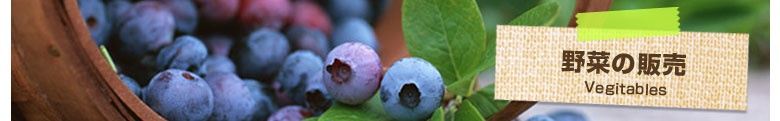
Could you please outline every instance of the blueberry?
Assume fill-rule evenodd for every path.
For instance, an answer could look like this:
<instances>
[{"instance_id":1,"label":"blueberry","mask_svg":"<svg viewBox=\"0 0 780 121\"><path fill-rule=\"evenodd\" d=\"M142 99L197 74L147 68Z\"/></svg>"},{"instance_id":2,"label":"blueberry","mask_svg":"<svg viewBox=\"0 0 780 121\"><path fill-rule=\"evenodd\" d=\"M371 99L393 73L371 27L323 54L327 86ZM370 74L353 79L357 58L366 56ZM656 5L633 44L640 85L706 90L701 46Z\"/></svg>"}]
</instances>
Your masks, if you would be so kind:
<instances>
[{"instance_id":1,"label":"blueberry","mask_svg":"<svg viewBox=\"0 0 780 121\"><path fill-rule=\"evenodd\" d=\"M310 51L300 50L289 55L286 59L276 80L280 84L279 88L280 98L287 98L296 105L302 105L311 110L314 115L318 115L326 110L335 102L330 96L324 86L322 80L323 62L319 57Z\"/></svg>"},{"instance_id":2,"label":"blueberry","mask_svg":"<svg viewBox=\"0 0 780 121\"><path fill-rule=\"evenodd\" d=\"M198 23L198 12L196 7L192 0L160 0L168 6L175 19L175 26L176 30L184 33L191 34L193 33Z\"/></svg>"},{"instance_id":3,"label":"blueberry","mask_svg":"<svg viewBox=\"0 0 780 121\"><path fill-rule=\"evenodd\" d=\"M185 35L178 37L174 43L162 49L159 53L156 60L157 69L161 70L169 68L187 70L193 67L197 67L205 59L208 54L207 50L205 46L200 40L192 36Z\"/></svg>"},{"instance_id":4,"label":"blueberry","mask_svg":"<svg viewBox=\"0 0 780 121\"><path fill-rule=\"evenodd\" d=\"M159 73L153 78L148 86L144 88L143 97L144 103L167 120L184 121L188 121L193 120L197 121L202 120L207 120L210 115L212 114L214 106L214 95L207 82L198 76L187 71L175 69L171 69Z\"/></svg>"},{"instance_id":5,"label":"blueberry","mask_svg":"<svg viewBox=\"0 0 780 121\"><path fill-rule=\"evenodd\" d=\"M120 16L124 15L125 10L126 11L133 6L133 5L134 4L127 0L113 0L106 2L106 11L107 19L111 20L112 21L117 21ZM118 25L120 23L118 22L113 22L112 24Z\"/></svg>"},{"instance_id":6,"label":"blueberry","mask_svg":"<svg viewBox=\"0 0 780 121\"><path fill-rule=\"evenodd\" d=\"M235 65L228 57L216 55L211 55L213 56L208 56L203 62L198 69L200 70L198 74L206 75L210 73L235 73L236 68Z\"/></svg>"},{"instance_id":7,"label":"blueberry","mask_svg":"<svg viewBox=\"0 0 780 121\"><path fill-rule=\"evenodd\" d=\"M328 13L334 21L340 21L344 19L351 18L359 18L365 20L369 19L371 11L370 4L368 0L329 0L327 4Z\"/></svg>"},{"instance_id":8,"label":"blueberry","mask_svg":"<svg viewBox=\"0 0 780 121\"><path fill-rule=\"evenodd\" d=\"M361 104L371 98L376 92L379 86L381 75L382 77L382 65L377 53L368 46L360 43L345 43L336 47L330 52L325 60L326 67L323 73L323 82L329 94L338 101L350 105L356 105Z\"/></svg>"},{"instance_id":9,"label":"blueberry","mask_svg":"<svg viewBox=\"0 0 780 121\"><path fill-rule=\"evenodd\" d=\"M355 18L348 18L341 22L336 27L331 37L332 42L331 46L337 46L349 42L359 42L366 45L370 46L375 51L379 51L377 40L375 36L374 32L370 25L364 20Z\"/></svg>"},{"instance_id":10,"label":"blueberry","mask_svg":"<svg viewBox=\"0 0 780 121\"><path fill-rule=\"evenodd\" d=\"M256 100L255 111L254 111L252 120L266 120L268 116L272 113L277 110L277 106L273 101L272 95L270 87L261 84L257 81L256 80L246 79L248 80L244 80L244 81L252 94L252 97Z\"/></svg>"},{"instance_id":11,"label":"blueberry","mask_svg":"<svg viewBox=\"0 0 780 121\"><path fill-rule=\"evenodd\" d=\"M125 10L126 11L134 5L130 2L126 0L114 0L106 3L106 19L111 22L111 28L112 28L111 32L112 32L110 36L116 36L117 31L115 30L120 29L120 22L118 22L118 17L124 15Z\"/></svg>"},{"instance_id":12,"label":"blueberry","mask_svg":"<svg viewBox=\"0 0 780 121\"><path fill-rule=\"evenodd\" d=\"M572 110L560 110L549 114L548 115L556 121L588 121L588 120L581 112Z\"/></svg>"},{"instance_id":13,"label":"blueberry","mask_svg":"<svg viewBox=\"0 0 780 121\"><path fill-rule=\"evenodd\" d=\"M195 0L198 4L201 17L208 22L220 24L228 22L234 19L237 14L239 10L240 2L243 0Z\"/></svg>"},{"instance_id":14,"label":"blueberry","mask_svg":"<svg viewBox=\"0 0 780 121\"><path fill-rule=\"evenodd\" d=\"M310 112L304 108L300 106L294 105L290 105L292 106L287 106L280 109L273 113L268 119L268 121L299 121L312 116Z\"/></svg>"},{"instance_id":15,"label":"blueberry","mask_svg":"<svg viewBox=\"0 0 780 121\"><path fill-rule=\"evenodd\" d=\"M279 69L290 49L287 39L280 33L271 29L263 28L251 33L244 43L242 48L236 56L236 60L238 67L238 71L240 76L256 79L262 81L272 81L273 77L278 73Z\"/></svg>"},{"instance_id":16,"label":"blueberry","mask_svg":"<svg viewBox=\"0 0 780 121\"><path fill-rule=\"evenodd\" d=\"M296 51L286 57L285 61L282 65L280 72L277 77L275 81L281 83L280 91L287 95L295 104L302 105L304 104L304 95L307 84L307 80L318 79L322 76L316 77L317 73L322 73L323 67L323 63L321 59L316 55L310 51L303 51Z\"/></svg>"},{"instance_id":17,"label":"blueberry","mask_svg":"<svg viewBox=\"0 0 780 121\"><path fill-rule=\"evenodd\" d=\"M371 1L372 5L372 8L374 8L372 14L374 14L370 17L372 18L368 21L377 21L377 19L381 17L386 10L393 1L394 0L373 0Z\"/></svg>"},{"instance_id":18,"label":"blueberry","mask_svg":"<svg viewBox=\"0 0 780 121\"><path fill-rule=\"evenodd\" d=\"M544 115L538 115L534 116L526 120L527 121L556 121L556 120L548 116Z\"/></svg>"},{"instance_id":19,"label":"blueberry","mask_svg":"<svg viewBox=\"0 0 780 121\"><path fill-rule=\"evenodd\" d=\"M124 80L123 81L134 94L140 98L141 97L143 88L133 79L128 76L127 76L123 74L119 74L120 79Z\"/></svg>"},{"instance_id":20,"label":"blueberry","mask_svg":"<svg viewBox=\"0 0 780 121\"><path fill-rule=\"evenodd\" d=\"M152 66L141 65L136 62L127 62L130 60L125 60L118 58L115 61L115 66L117 67L117 71L129 77L132 77L138 84L143 85L148 85L148 84L152 79L152 78L160 72L160 70L158 70ZM121 57L122 55L120 53L118 57ZM117 56L112 55L112 57L117 57Z\"/></svg>"},{"instance_id":21,"label":"blueberry","mask_svg":"<svg viewBox=\"0 0 780 121\"><path fill-rule=\"evenodd\" d=\"M395 62L387 71L383 77L381 84L381 101L387 113L396 119L401 120L422 120L429 117L439 106L445 89L441 75L433 65L423 59L414 57L407 57Z\"/></svg>"},{"instance_id":22,"label":"blueberry","mask_svg":"<svg viewBox=\"0 0 780 121\"><path fill-rule=\"evenodd\" d=\"M290 94L285 93L287 92L281 91L281 85L279 82L275 81L274 81L269 84L269 85L273 91L275 97L274 98L276 103L280 106L294 105L297 104L293 100Z\"/></svg>"},{"instance_id":23,"label":"blueberry","mask_svg":"<svg viewBox=\"0 0 780 121\"><path fill-rule=\"evenodd\" d=\"M304 106L308 108L312 113L314 115L320 115L326 111L328 109L335 103L334 99L330 96L322 81L322 73L316 73L315 77L321 77L319 78L314 78L307 80L307 84L304 95L305 104Z\"/></svg>"},{"instance_id":24,"label":"blueberry","mask_svg":"<svg viewBox=\"0 0 780 121\"><path fill-rule=\"evenodd\" d=\"M294 50L308 50L313 52L319 56L320 58L324 58L327 54L330 49L329 43L325 34L318 30L309 28L302 26L293 26L289 27L285 33L290 42L290 44Z\"/></svg>"},{"instance_id":25,"label":"blueberry","mask_svg":"<svg viewBox=\"0 0 780 121\"><path fill-rule=\"evenodd\" d=\"M207 37L204 39L204 43L209 50L210 54L215 55L224 56L228 56L233 45L234 41L230 38L226 36L222 35L214 35Z\"/></svg>"},{"instance_id":26,"label":"blueberry","mask_svg":"<svg viewBox=\"0 0 780 121\"><path fill-rule=\"evenodd\" d=\"M85 23L87 27L94 42L98 45L102 45L108 38L110 34L110 30L112 25L106 16L106 10L104 5L101 0L78 0L78 5Z\"/></svg>"},{"instance_id":27,"label":"blueberry","mask_svg":"<svg viewBox=\"0 0 780 121\"><path fill-rule=\"evenodd\" d=\"M208 120L217 121L232 121L247 120L251 119L254 112L257 101L253 98L249 88L245 84L243 80L236 75L232 73L209 73L205 79L211 89L214 93L214 111Z\"/></svg>"},{"instance_id":28,"label":"blueberry","mask_svg":"<svg viewBox=\"0 0 780 121\"><path fill-rule=\"evenodd\" d=\"M241 8L237 19L238 23L242 25L245 29L264 28L268 28L272 29L277 30L281 29L286 23L284 22L288 21L291 12L292 12L290 4L288 0L243 0L241 4Z\"/></svg>"},{"instance_id":29,"label":"blueberry","mask_svg":"<svg viewBox=\"0 0 780 121\"><path fill-rule=\"evenodd\" d=\"M296 1L292 4L293 10L292 15L290 19L290 24L297 26L303 26L317 29L321 31L326 34L330 34L331 30L331 23L330 19L323 9L318 5L312 1L304 0Z\"/></svg>"},{"instance_id":30,"label":"blueberry","mask_svg":"<svg viewBox=\"0 0 780 121\"><path fill-rule=\"evenodd\" d=\"M129 56L132 58L138 59L145 55L156 51L160 48L171 43L174 32L174 16L168 11L167 7L156 1L143 1L137 3L126 11L125 10L124 15L118 17L116 21L120 23L119 37L122 45L120 51L122 51L124 56Z\"/></svg>"}]
</instances>

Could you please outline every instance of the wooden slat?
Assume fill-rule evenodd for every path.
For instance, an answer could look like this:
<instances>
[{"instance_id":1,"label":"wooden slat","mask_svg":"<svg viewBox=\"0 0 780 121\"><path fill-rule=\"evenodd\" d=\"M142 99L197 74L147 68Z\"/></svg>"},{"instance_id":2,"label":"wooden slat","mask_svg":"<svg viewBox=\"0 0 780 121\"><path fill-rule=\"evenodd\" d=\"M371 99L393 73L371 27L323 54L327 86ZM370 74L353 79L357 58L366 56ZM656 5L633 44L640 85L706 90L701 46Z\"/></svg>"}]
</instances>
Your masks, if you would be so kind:
<instances>
[{"instance_id":1,"label":"wooden slat","mask_svg":"<svg viewBox=\"0 0 780 121\"><path fill-rule=\"evenodd\" d=\"M12 104L18 107L18 113L28 120L164 120L146 106L127 88L110 67L98 50L82 20L76 0L12 0Z\"/></svg>"},{"instance_id":2,"label":"wooden slat","mask_svg":"<svg viewBox=\"0 0 780 121\"><path fill-rule=\"evenodd\" d=\"M590 12L608 11L610 7L613 0L577 0L577 5L576 3L575 8L571 18L569 22L569 27L575 27L577 26L576 19L577 21L576 15L577 13Z\"/></svg>"}]
</instances>

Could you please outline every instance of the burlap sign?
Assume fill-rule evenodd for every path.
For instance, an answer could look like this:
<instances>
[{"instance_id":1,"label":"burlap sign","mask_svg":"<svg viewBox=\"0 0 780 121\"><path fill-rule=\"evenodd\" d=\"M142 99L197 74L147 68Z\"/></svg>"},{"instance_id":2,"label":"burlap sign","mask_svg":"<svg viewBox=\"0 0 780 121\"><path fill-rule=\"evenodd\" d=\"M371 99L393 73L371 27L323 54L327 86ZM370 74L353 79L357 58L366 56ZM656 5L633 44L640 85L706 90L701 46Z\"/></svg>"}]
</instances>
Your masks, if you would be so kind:
<instances>
[{"instance_id":1,"label":"burlap sign","mask_svg":"<svg viewBox=\"0 0 780 121\"><path fill-rule=\"evenodd\" d=\"M643 106L735 110L747 110L748 34L695 32L681 32L677 35L605 40L577 41L577 28L517 26L497 26L497 33L495 100L514 100L571 103L605 104Z\"/></svg>"}]
</instances>

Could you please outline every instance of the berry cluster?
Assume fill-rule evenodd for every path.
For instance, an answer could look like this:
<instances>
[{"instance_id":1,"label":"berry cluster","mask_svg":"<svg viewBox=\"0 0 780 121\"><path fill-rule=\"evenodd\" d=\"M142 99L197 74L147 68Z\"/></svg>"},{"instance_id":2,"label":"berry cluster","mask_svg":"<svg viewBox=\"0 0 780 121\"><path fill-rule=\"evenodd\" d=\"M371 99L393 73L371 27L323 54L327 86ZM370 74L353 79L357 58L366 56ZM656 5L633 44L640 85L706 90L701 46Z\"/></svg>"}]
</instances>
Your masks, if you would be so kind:
<instances>
[{"instance_id":1,"label":"berry cluster","mask_svg":"<svg viewBox=\"0 0 780 121\"><path fill-rule=\"evenodd\" d=\"M588 120L584 115L583 113L578 111L566 109L560 109L555 111L545 115L546 114L541 114L535 115L525 120L526 121L588 121Z\"/></svg>"},{"instance_id":2,"label":"berry cluster","mask_svg":"<svg viewBox=\"0 0 780 121\"><path fill-rule=\"evenodd\" d=\"M440 74L431 64L421 58L407 58L399 60L384 73L377 51L379 46L371 24L381 10L370 8L385 8L386 0L369 1L327 0L136 0L78 0L82 15L93 39L98 44L107 46L110 53L115 55L120 76L132 91L157 113L169 120L300 120L323 113L335 103L354 105L362 104L379 92L384 106L390 115L400 120L419 120L428 118L439 105L445 88Z\"/></svg>"}]
</instances>

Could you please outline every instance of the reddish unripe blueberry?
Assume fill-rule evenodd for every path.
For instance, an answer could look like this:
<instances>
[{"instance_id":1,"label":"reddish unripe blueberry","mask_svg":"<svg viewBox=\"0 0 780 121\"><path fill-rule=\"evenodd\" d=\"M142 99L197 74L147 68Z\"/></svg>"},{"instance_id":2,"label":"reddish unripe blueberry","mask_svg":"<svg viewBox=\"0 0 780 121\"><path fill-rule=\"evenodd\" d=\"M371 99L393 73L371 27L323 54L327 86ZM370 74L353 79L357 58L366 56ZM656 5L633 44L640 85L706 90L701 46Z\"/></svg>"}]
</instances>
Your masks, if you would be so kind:
<instances>
[{"instance_id":1,"label":"reddish unripe blueberry","mask_svg":"<svg viewBox=\"0 0 780 121\"><path fill-rule=\"evenodd\" d=\"M234 19L238 12L241 0L195 0L195 1L199 7L199 11L203 19L209 22L218 23L224 23L229 22L229 21Z\"/></svg>"},{"instance_id":2,"label":"reddish unripe blueberry","mask_svg":"<svg viewBox=\"0 0 780 121\"><path fill-rule=\"evenodd\" d=\"M301 0L293 3L293 12L290 20L291 20L290 24L295 25L306 26L306 27L318 29L326 34L330 35L331 29L331 24L330 19L325 11L318 5L310 1L306 0Z\"/></svg>"},{"instance_id":3,"label":"reddish unripe blueberry","mask_svg":"<svg viewBox=\"0 0 780 121\"><path fill-rule=\"evenodd\" d=\"M285 24L288 19L291 12L291 6L288 0L243 0L242 2L240 11L238 17L238 22L246 29L252 29L265 27L277 30L281 29Z\"/></svg>"}]
</instances>

